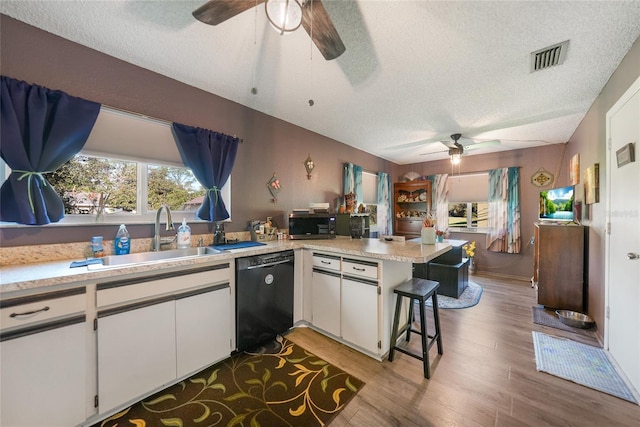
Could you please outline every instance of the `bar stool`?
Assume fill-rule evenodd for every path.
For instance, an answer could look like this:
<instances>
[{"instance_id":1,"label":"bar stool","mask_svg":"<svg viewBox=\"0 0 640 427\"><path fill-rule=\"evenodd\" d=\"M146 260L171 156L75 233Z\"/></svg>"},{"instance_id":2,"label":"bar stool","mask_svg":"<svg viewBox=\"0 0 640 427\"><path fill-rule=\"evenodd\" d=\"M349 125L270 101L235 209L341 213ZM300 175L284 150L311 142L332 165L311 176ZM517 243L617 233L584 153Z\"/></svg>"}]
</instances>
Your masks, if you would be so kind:
<instances>
[{"instance_id":1,"label":"bar stool","mask_svg":"<svg viewBox=\"0 0 640 427\"><path fill-rule=\"evenodd\" d=\"M394 358L394 351L397 350L410 356L423 361L424 378L430 379L430 368L428 352L434 343L437 342L438 354L443 355L443 349L440 328L438 307L437 300L437 290L439 286L439 282L420 278L412 278L393 289L397 296L389 354L388 359L391 363ZM403 334L406 330L406 342L410 341L411 332L421 335L422 340L422 355L418 355L396 345L397 341L398 335ZM429 298L432 298L435 332L433 336L427 334L425 311L425 303ZM400 312L403 297L409 298L410 302L407 324L398 332ZM420 310L420 331L413 329L412 325L414 316L413 311L415 301L418 301Z\"/></svg>"}]
</instances>

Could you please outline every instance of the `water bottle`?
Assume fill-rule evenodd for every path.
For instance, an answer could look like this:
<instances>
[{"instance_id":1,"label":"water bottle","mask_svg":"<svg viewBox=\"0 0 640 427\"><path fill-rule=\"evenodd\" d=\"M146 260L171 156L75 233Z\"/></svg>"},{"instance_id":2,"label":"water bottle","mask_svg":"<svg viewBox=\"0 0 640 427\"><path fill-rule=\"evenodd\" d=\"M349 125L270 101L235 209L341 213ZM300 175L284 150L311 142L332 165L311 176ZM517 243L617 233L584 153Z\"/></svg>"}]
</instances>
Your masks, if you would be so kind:
<instances>
[{"instance_id":1,"label":"water bottle","mask_svg":"<svg viewBox=\"0 0 640 427\"><path fill-rule=\"evenodd\" d=\"M191 232L190 228L186 223L186 219L183 218L182 225L178 228L177 239L177 249L183 249L191 247Z\"/></svg>"},{"instance_id":2,"label":"water bottle","mask_svg":"<svg viewBox=\"0 0 640 427\"><path fill-rule=\"evenodd\" d=\"M126 228L125 224L121 224L115 238L114 247L114 251L115 255L124 255L130 253L130 237L127 229Z\"/></svg>"}]
</instances>

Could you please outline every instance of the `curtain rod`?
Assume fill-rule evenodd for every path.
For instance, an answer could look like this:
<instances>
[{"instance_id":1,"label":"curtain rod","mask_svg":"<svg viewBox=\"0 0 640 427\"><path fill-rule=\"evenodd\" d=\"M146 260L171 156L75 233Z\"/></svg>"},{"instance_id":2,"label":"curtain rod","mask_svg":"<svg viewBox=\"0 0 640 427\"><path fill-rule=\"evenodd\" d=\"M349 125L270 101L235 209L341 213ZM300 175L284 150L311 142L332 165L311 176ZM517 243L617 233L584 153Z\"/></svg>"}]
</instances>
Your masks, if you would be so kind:
<instances>
[{"instance_id":1,"label":"curtain rod","mask_svg":"<svg viewBox=\"0 0 640 427\"><path fill-rule=\"evenodd\" d=\"M112 106L105 104L101 104L101 108L114 112L122 114L131 115L138 117L142 119L171 127L173 123L172 121L166 120L136 112ZM240 137L240 143L243 143L245 141ZM237 138L237 135L233 135L234 138Z\"/></svg>"}]
</instances>

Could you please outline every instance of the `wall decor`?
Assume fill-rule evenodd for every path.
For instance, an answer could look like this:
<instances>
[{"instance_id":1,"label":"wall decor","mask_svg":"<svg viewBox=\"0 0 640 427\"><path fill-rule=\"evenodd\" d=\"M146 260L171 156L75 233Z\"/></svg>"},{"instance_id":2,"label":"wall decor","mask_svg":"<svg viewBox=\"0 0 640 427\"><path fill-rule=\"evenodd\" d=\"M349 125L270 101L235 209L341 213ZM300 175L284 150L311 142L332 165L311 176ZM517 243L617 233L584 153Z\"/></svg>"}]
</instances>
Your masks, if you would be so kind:
<instances>
[{"instance_id":1,"label":"wall decor","mask_svg":"<svg viewBox=\"0 0 640 427\"><path fill-rule=\"evenodd\" d=\"M271 194L273 203L277 203L277 197L281 189L281 185L279 180L276 176L275 172L274 172L271 178L267 183L267 187L269 190Z\"/></svg>"},{"instance_id":2,"label":"wall decor","mask_svg":"<svg viewBox=\"0 0 640 427\"><path fill-rule=\"evenodd\" d=\"M536 171L531 178L531 183L536 187L544 187L550 185L554 180L554 175L547 171L543 168L541 168Z\"/></svg>"},{"instance_id":3,"label":"wall decor","mask_svg":"<svg viewBox=\"0 0 640 427\"><path fill-rule=\"evenodd\" d=\"M315 167L314 161L311 159L310 154L310 152L307 158L306 158L304 162L303 161L307 174L307 178L310 179L311 179L311 174L313 170Z\"/></svg>"},{"instance_id":4,"label":"wall decor","mask_svg":"<svg viewBox=\"0 0 640 427\"><path fill-rule=\"evenodd\" d=\"M579 153L573 156L570 160L570 170L569 168L570 184L572 185L576 185L580 183L580 157Z\"/></svg>"},{"instance_id":5,"label":"wall decor","mask_svg":"<svg viewBox=\"0 0 640 427\"><path fill-rule=\"evenodd\" d=\"M616 151L616 155L617 165L618 168L632 162L635 162L635 143L631 142Z\"/></svg>"},{"instance_id":6,"label":"wall decor","mask_svg":"<svg viewBox=\"0 0 640 427\"><path fill-rule=\"evenodd\" d=\"M585 204L590 204L599 203L599 163L596 163L589 167L585 170L584 179L584 198Z\"/></svg>"}]
</instances>

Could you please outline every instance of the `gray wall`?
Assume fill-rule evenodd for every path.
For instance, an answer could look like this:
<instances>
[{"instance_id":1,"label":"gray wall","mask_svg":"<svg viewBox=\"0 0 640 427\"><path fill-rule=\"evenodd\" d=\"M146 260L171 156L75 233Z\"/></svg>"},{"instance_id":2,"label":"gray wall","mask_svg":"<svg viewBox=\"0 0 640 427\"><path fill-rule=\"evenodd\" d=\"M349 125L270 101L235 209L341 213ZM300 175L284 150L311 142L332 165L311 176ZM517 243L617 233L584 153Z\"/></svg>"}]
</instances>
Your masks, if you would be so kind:
<instances>
[{"instance_id":1,"label":"gray wall","mask_svg":"<svg viewBox=\"0 0 640 427\"><path fill-rule=\"evenodd\" d=\"M104 104L162 119L210 129L243 138L232 174L232 224L226 227L228 231L246 231L248 220L273 216L281 227L287 228L286 215L294 208L307 207L309 202L330 201L342 193L342 165L346 162L358 163L366 170L391 172L391 163L336 141L147 70L122 61L20 22L4 15L0 15L1 46L0 71L3 75L66 92L73 95ZM115 235L117 226L74 227L49 225L45 227L4 228L0 230L3 247L42 243L85 241L93 234ZM283 186L277 203L273 203L266 185L275 172ZM133 238L151 237L153 225L132 225L128 228ZM307 179L303 162L310 153L316 165L311 181ZM194 233L210 231L209 224L196 224L193 228Z\"/></svg>"},{"instance_id":2,"label":"gray wall","mask_svg":"<svg viewBox=\"0 0 640 427\"><path fill-rule=\"evenodd\" d=\"M576 153L580 153L581 176L585 168L599 162L600 178L600 203L584 206L584 224L589 226L588 247L589 256L588 295L588 311L599 326L604 326L605 300L605 230L607 186L606 177L606 115L608 111L640 75L640 37L632 47L611 77L587 113L569 141L568 159ZM638 183L619 183L627 185L627 192L638 194ZM577 193L583 194L582 177ZM600 328L598 332L602 340L604 331Z\"/></svg>"},{"instance_id":3,"label":"gray wall","mask_svg":"<svg viewBox=\"0 0 640 427\"><path fill-rule=\"evenodd\" d=\"M557 186L569 185L569 161L576 154L580 154L580 184L576 186L576 200L584 201L583 176L585 168L599 162L600 174L600 202L592 205L583 205L583 213L582 224L589 227L588 240L588 312L595 320L598 326L604 327L605 299L605 278L604 274L605 260L605 205L607 184L606 179L606 113L640 75L640 37L633 45L605 86L566 145L560 145L502 153L467 157L463 157L461 173L479 171L498 167L521 166L521 197L522 231L524 247L523 254L517 256L504 254L496 254L479 251L479 269L497 270L501 273L523 276L533 275L532 248L526 241L533 233L533 223L537 217L538 190L531 185L530 176L541 167L555 174ZM421 174L451 173L451 165L445 161L400 166L396 170L396 177L413 170ZM638 192L638 183L627 183L629 192ZM601 327L597 332L602 341L604 332Z\"/></svg>"}]
</instances>

